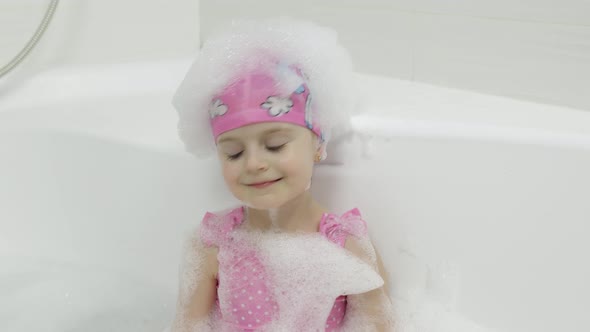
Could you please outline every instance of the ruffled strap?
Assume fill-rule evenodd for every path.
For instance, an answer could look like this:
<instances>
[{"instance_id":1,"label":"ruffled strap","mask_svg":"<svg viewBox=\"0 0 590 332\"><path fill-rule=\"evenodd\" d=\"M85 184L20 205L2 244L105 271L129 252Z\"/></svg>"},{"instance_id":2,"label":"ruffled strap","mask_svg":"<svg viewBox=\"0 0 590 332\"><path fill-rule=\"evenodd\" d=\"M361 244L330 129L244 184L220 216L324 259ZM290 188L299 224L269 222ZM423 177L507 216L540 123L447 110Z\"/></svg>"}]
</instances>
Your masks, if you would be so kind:
<instances>
[{"instance_id":1,"label":"ruffled strap","mask_svg":"<svg viewBox=\"0 0 590 332\"><path fill-rule=\"evenodd\" d=\"M346 239L349 235L352 235L361 238L367 236L367 227L366 223L362 218L360 212L356 207L355 209L350 210L339 216L332 214L324 215L320 223L319 230L323 234L331 241L343 247L344 247Z\"/></svg>"},{"instance_id":2,"label":"ruffled strap","mask_svg":"<svg viewBox=\"0 0 590 332\"><path fill-rule=\"evenodd\" d=\"M239 207L231 210L215 213L207 212L203 218L201 223L200 232L201 241L207 246L218 246L222 243L224 243L227 236L235 227L243 222L243 215L244 217L243 207Z\"/></svg>"}]
</instances>

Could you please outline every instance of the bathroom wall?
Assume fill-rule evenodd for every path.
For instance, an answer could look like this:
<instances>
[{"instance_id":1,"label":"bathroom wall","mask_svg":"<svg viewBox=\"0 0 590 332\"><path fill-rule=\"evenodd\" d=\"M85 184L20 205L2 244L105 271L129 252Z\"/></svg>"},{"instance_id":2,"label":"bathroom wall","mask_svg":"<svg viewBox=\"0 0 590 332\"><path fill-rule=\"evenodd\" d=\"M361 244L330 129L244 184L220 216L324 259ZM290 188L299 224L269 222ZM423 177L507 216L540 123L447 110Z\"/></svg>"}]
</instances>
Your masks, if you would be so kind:
<instances>
[{"instance_id":1,"label":"bathroom wall","mask_svg":"<svg viewBox=\"0 0 590 332\"><path fill-rule=\"evenodd\" d=\"M88 0L61 0L53 19L44 37L26 60L27 65L18 67L19 71L35 72L41 69L58 65L77 65L119 63L157 60L191 56L197 49L199 42L199 25L198 0L179 0L175 1L155 0L146 1L136 0L117 1L113 0L92 1ZM1 0L0 5L0 66L2 66L21 50L32 35L40 22L50 1L46 0Z\"/></svg>"},{"instance_id":2,"label":"bathroom wall","mask_svg":"<svg viewBox=\"0 0 590 332\"><path fill-rule=\"evenodd\" d=\"M350 49L359 71L446 86L590 110L590 0L524 0L520 1L498 0L300 0L201 0L201 37L206 38L215 27L234 17L261 17L283 15L310 19L337 28L343 44Z\"/></svg>"},{"instance_id":3,"label":"bathroom wall","mask_svg":"<svg viewBox=\"0 0 590 332\"><path fill-rule=\"evenodd\" d=\"M205 39L214 28L234 17L259 17L285 15L310 19L334 27L339 31L343 44L349 48L359 71L410 80L590 110L590 0L524 0L520 1L498 0L286 0L187 0L172 1L158 0L142 1L138 0L118 1L62 0L46 35L26 61L17 71L33 73L45 68L63 64L79 65L159 60L189 56L195 52L200 36ZM0 65L4 64L22 48L37 26L50 0L3 0L0 6Z\"/></svg>"}]
</instances>

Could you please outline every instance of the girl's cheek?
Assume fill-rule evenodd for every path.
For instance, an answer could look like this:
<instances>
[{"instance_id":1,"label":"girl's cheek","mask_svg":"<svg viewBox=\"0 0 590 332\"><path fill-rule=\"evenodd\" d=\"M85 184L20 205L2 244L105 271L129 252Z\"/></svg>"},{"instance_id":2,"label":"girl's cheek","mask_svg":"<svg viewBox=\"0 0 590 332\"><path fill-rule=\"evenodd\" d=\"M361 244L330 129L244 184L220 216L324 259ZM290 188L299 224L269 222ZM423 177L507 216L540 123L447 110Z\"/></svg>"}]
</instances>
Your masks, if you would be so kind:
<instances>
[{"instance_id":1,"label":"girl's cheek","mask_svg":"<svg viewBox=\"0 0 590 332\"><path fill-rule=\"evenodd\" d=\"M228 180L232 181L236 179L237 177L237 173L235 169L234 165L231 165L226 162L223 168L223 173L225 178Z\"/></svg>"},{"instance_id":2,"label":"girl's cheek","mask_svg":"<svg viewBox=\"0 0 590 332\"><path fill-rule=\"evenodd\" d=\"M297 153L298 152L292 149L290 149L286 151L277 155L277 163L284 169L290 169L294 167L294 164L298 164L299 163Z\"/></svg>"},{"instance_id":3,"label":"girl's cheek","mask_svg":"<svg viewBox=\"0 0 590 332\"><path fill-rule=\"evenodd\" d=\"M291 160L291 163L293 159L291 151L287 153L279 154L276 159L278 164L279 163L282 166L288 165Z\"/></svg>"}]
</instances>

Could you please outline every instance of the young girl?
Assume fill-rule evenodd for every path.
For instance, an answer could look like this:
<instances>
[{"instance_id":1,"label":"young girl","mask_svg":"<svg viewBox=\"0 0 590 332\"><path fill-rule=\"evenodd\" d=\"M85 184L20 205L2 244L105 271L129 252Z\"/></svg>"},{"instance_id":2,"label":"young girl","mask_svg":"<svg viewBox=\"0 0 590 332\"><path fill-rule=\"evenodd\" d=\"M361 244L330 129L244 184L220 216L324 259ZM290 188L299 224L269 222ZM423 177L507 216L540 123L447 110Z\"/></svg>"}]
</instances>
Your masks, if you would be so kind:
<instances>
[{"instance_id":1,"label":"young girl","mask_svg":"<svg viewBox=\"0 0 590 332\"><path fill-rule=\"evenodd\" d=\"M314 165L325 159L327 143L338 129L346 129L350 109L354 106L350 59L337 42L334 31L306 23L282 18L277 20L235 22L227 31L208 40L175 96L174 103L179 113L179 131L188 151L198 155L217 154L226 185L242 205L225 211L205 214L200 227L188 243L183 267L176 317L171 331L388 331L392 329L391 304L384 286L383 269L367 235L366 224L357 208L340 214L331 212L311 196L310 190Z\"/></svg>"}]
</instances>

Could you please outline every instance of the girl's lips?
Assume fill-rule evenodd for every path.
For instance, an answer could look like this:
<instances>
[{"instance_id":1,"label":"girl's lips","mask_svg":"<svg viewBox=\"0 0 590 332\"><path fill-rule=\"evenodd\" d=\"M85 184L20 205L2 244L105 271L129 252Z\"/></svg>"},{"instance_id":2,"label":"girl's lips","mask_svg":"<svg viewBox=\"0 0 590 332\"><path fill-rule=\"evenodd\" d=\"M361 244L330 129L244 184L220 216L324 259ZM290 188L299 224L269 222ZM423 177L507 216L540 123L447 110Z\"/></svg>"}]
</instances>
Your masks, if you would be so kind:
<instances>
[{"instance_id":1,"label":"girl's lips","mask_svg":"<svg viewBox=\"0 0 590 332\"><path fill-rule=\"evenodd\" d=\"M249 186L257 188L263 188L271 185L277 182L283 178L279 178L279 179L272 181L258 183L254 184L250 184Z\"/></svg>"}]
</instances>

